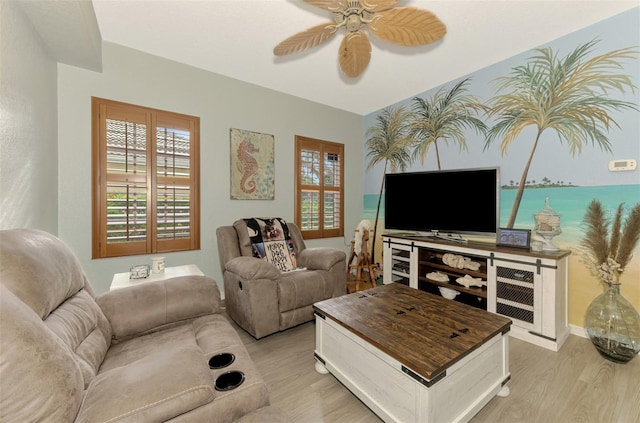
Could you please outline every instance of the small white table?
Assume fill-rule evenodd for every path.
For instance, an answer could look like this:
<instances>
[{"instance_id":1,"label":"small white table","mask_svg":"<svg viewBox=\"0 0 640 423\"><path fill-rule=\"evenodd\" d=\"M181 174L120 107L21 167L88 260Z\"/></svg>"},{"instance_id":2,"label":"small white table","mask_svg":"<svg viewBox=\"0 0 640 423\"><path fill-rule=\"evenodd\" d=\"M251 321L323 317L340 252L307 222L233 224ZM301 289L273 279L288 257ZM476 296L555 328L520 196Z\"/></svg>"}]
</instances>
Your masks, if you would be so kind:
<instances>
[{"instance_id":1,"label":"small white table","mask_svg":"<svg viewBox=\"0 0 640 423\"><path fill-rule=\"evenodd\" d=\"M204 276L203 272L194 264L185 265L172 267L166 267L164 273L151 273L149 277L137 279L130 279L130 272L127 272L114 274L110 288L110 290L113 290L136 285L144 283L163 280L175 277L194 275Z\"/></svg>"}]
</instances>

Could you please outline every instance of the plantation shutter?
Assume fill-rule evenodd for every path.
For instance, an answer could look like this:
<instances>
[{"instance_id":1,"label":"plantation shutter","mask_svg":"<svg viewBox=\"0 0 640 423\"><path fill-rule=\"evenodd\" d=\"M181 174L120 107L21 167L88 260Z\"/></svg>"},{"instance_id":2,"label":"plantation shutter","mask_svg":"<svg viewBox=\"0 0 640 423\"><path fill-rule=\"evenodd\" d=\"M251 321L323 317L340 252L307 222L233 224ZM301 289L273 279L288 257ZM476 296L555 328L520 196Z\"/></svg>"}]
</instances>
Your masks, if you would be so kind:
<instances>
[{"instance_id":1,"label":"plantation shutter","mask_svg":"<svg viewBox=\"0 0 640 423\"><path fill-rule=\"evenodd\" d=\"M198 159L199 139L197 118L94 98L94 225L93 258L188 250L199 248L199 220L198 215L199 183Z\"/></svg>"},{"instance_id":2,"label":"plantation shutter","mask_svg":"<svg viewBox=\"0 0 640 423\"><path fill-rule=\"evenodd\" d=\"M320 179L320 152L312 148L308 145L304 145L300 152L301 201L300 224L301 231L317 231L319 236L321 212L320 195L321 190Z\"/></svg>"},{"instance_id":3,"label":"plantation shutter","mask_svg":"<svg viewBox=\"0 0 640 423\"><path fill-rule=\"evenodd\" d=\"M342 182L341 156L341 152L333 146L324 146L323 150L324 164L324 182L323 186L324 190L323 213L323 231L325 236L340 236L335 232L340 230L342 226L342 217L340 204L342 204Z\"/></svg>"},{"instance_id":4,"label":"plantation shutter","mask_svg":"<svg viewBox=\"0 0 640 423\"><path fill-rule=\"evenodd\" d=\"M154 184L156 188L155 199L156 211L154 225L156 229L157 251L171 251L189 249L193 235L192 218L196 213L193 197L192 156L192 142L191 135L195 129L190 121L186 119L172 118L160 116L156 125L156 180Z\"/></svg>"},{"instance_id":5,"label":"plantation shutter","mask_svg":"<svg viewBox=\"0 0 640 423\"><path fill-rule=\"evenodd\" d=\"M343 145L331 143L298 136L296 140L296 171L296 221L306 239L339 236L343 235L343 181Z\"/></svg>"}]
</instances>

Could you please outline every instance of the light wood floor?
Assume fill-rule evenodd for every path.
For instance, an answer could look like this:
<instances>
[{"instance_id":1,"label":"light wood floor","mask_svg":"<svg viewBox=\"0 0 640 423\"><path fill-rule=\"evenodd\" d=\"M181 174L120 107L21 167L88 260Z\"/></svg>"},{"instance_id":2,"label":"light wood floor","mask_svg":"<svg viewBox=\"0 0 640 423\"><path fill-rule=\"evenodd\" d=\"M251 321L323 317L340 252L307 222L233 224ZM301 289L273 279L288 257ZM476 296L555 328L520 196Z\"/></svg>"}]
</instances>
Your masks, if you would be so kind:
<instances>
[{"instance_id":1,"label":"light wood floor","mask_svg":"<svg viewBox=\"0 0 640 423\"><path fill-rule=\"evenodd\" d=\"M512 393L506 398L495 397L472 419L472 423L530 422L551 423L579 422L592 423L640 423L640 357L624 365L612 363L600 357L588 339L571 335L558 353L510 337L510 369L512 376L509 386ZM315 322L309 323L257 340L235 325L237 330L269 387L272 404L286 411L292 422L362 423L382 421L331 375L319 375L314 368Z\"/></svg>"}]
</instances>

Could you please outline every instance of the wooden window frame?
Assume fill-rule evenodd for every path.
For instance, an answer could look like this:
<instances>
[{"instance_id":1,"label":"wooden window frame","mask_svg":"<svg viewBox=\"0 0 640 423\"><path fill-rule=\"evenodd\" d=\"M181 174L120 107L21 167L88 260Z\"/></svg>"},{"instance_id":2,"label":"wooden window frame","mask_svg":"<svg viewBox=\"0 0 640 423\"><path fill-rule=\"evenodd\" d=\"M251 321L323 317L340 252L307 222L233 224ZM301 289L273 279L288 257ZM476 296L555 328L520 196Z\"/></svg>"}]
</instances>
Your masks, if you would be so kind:
<instances>
[{"instance_id":1,"label":"wooden window frame","mask_svg":"<svg viewBox=\"0 0 640 423\"><path fill-rule=\"evenodd\" d=\"M314 239L336 237L344 237L344 146L343 144L296 135L295 141L295 223L300 229L304 239ZM319 190L319 204L318 229L305 229L303 223L302 208L302 193L306 190ZM319 170L320 180L318 185L304 185L302 179L302 167L303 163L301 155L303 150L318 152L320 157ZM324 193L331 191L339 194L339 209L338 228L324 228L325 219L324 218L325 207L324 200ZM331 153L339 155L339 187L326 186L324 182L324 156Z\"/></svg>"},{"instance_id":2,"label":"wooden window frame","mask_svg":"<svg viewBox=\"0 0 640 423\"><path fill-rule=\"evenodd\" d=\"M195 250L200 249L200 150L199 117L170 112L96 97L92 97L92 259ZM145 217L144 221L145 239L112 243L107 243L107 180L114 182L122 181L128 183L138 181L145 186ZM106 120L114 117L128 123L144 123L146 132L145 171L137 174L107 172L107 137ZM163 185L185 186L189 192L188 223L189 237L170 239L159 239L158 232L162 232L158 225L158 188ZM189 176L158 175L157 156L157 129L159 125L163 127L189 132Z\"/></svg>"}]
</instances>

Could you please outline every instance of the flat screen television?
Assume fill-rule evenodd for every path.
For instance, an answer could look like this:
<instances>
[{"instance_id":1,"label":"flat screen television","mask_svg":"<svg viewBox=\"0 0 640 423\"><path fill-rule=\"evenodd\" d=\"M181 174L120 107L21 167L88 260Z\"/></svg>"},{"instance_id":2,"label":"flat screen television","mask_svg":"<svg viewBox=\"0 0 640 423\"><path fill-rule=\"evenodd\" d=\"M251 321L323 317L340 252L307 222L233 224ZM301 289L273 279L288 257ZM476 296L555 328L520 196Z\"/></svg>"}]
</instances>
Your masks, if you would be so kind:
<instances>
[{"instance_id":1,"label":"flat screen television","mask_svg":"<svg viewBox=\"0 0 640 423\"><path fill-rule=\"evenodd\" d=\"M499 227L499 206L500 180L498 167L398 173L387 173L385 177L384 221L386 230L414 231L428 233L420 235L447 234L471 234L485 236L495 236Z\"/></svg>"}]
</instances>

